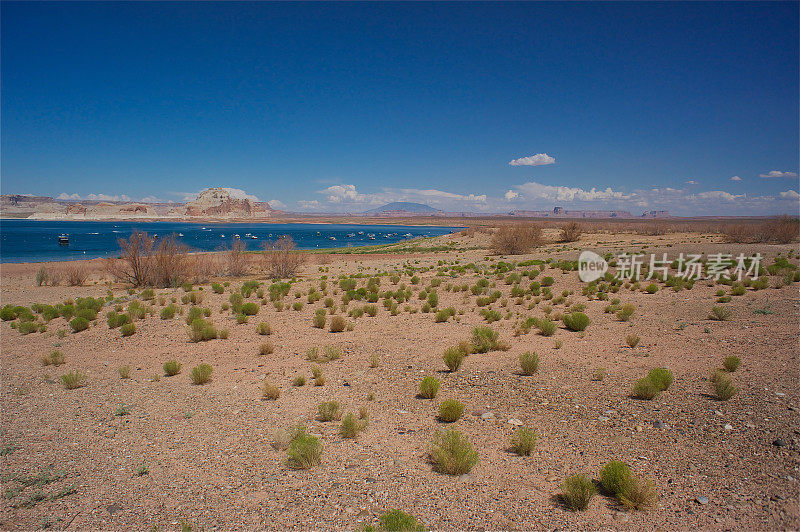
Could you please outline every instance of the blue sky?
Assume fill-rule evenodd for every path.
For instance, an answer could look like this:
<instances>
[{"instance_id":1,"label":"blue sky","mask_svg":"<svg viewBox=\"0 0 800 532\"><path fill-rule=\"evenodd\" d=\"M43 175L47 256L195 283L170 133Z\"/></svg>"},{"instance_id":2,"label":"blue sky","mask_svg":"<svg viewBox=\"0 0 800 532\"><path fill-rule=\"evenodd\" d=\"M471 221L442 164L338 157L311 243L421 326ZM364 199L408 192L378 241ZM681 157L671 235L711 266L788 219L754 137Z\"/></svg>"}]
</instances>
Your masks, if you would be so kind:
<instances>
[{"instance_id":1,"label":"blue sky","mask_svg":"<svg viewBox=\"0 0 800 532\"><path fill-rule=\"evenodd\" d=\"M646 210L666 209L678 215L798 213L798 3L469 3L465 4L385 3L2 3L2 192L177 201L210 186L231 187L288 210L359 212L392 200L422 201L443 210L501 212L517 209L569 208Z\"/></svg>"}]
</instances>

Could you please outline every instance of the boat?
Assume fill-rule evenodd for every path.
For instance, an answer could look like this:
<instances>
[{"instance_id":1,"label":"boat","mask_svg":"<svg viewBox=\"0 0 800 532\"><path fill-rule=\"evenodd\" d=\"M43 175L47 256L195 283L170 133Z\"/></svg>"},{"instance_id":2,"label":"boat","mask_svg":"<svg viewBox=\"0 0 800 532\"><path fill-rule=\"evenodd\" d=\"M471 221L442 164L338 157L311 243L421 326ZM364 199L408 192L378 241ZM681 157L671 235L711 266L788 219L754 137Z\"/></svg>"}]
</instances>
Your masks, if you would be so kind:
<instances>
[{"instance_id":1,"label":"boat","mask_svg":"<svg viewBox=\"0 0 800 532\"><path fill-rule=\"evenodd\" d=\"M367 234L368 239L372 240L376 240L374 239L376 238L374 234Z\"/></svg>"},{"instance_id":2,"label":"boat","mask_svg":"<svg viewBox=\"0 0 800 532\"><path fill-rule=\"evenodd\" d=\"M252 239L256 239L259 238L255 235L252 235L251 233L250 238Z\"/></svg>"},{"instance_id":3,"label":"boat","mask_svg":"<svg viewBox=\"0 0 800 532\"><path fill-rule=\"evenodd\" d=\"M355 233L351 233L347 234L348 239L349 238L352 238L356 236Z\"/></svg>"},{"instance_id":4,"label":"boat","mask_svg":"<svg viewBox=\"0 0 800 532\"><path fill-rule=\"evenodd\" d=\"M240 239L240 235L238 234L234 234L233 237L235 239Z\"/></svg>"},{"instance_id":5,"label":"boat","mask_svg":"<svg viewBox=\"0 0 800 532\"><path fill-rule=\"evenodd\" d=\"M329 240L335 241L336 239L336 237L332 236L331 237L330 235Z\"/></svg>"},{"instance_id":6,"label":"boat","mask_svg":"<svg viewBox=\"0 0 800 532\"><path fill-rule=\"evenodd\" d=\"M182 237L185 235L182 233L178 233L179 238L180 237Z\"/></svg>"},{"instance_id":7,"label":"boat","mask_svg":"<svg viewBox=\"0 0 800 532\"><path fill-rule=\"evenodd\" d=\"M412 234L410 233L405 233L407 234L403 235L404 237L411 238L412 236Z\"/></svg>"},{"instance_id":8,"label":"boat","mask_svg":"<svg viewBox=\"0 0 800 532\"><path fill-rule=\"evenodd\" d=\"M358 235L363 235L364 233L364 231L360 231L359 230Z\"/></svg>"},{"instance_id":9,"label":"boat","mask_svg":"<svg viewBox=\"0 0 800 532\"><path fill-rule=\"evenodd\" d=\"M220 235L221 238L225 238L225 235L223 234Z\"/></svg>"},{"instance_id":10,"label":"boat","mask_svg":"<svg viewBox=\"0 0 800 532\"><path fill-rule=\"evenodd\" d=\"M60 234L58 237L58 243L61 245L69 245L69 235L67 234Z\"/></svg>"}]
</instances>

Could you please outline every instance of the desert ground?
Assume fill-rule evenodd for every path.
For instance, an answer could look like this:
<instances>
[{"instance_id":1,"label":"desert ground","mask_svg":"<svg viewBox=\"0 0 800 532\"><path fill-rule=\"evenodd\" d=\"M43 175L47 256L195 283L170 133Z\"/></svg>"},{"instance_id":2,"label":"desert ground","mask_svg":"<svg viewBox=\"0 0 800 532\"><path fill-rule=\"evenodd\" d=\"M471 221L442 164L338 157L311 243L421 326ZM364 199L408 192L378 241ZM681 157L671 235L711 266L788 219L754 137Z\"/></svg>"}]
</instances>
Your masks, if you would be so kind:
<instances>
[{"instance_id":1,"label":"desert ground","mask_svg":"<svg viewBox=\"0 0 800 532\"><path fill-rule=\"evenodd\" d=\"M153 296L110 278L94 261L85 286L36 286L37 265L2 265L0 305L54 305L81 297L105 298L101 309L86 331L75 332L63 316L46 321L34 312L38 330L22 335L23 319L10 317L1 324L0 436L3 496L2 529L232 530L251 529L366 529L392 508L404 511L432 530L637 529L798 529L799 374L798 244L735 244L713 234L673 233L658 236L585 232L577 242L544 244L522 255L499 255L489 250L489 234L479 232L437 237L421 252L309 256L277 307L269 293L274 281L262 274L215 278L189 287L155 288ZM671 261L683 253L763 254L762 267L777 264L761 287L698 279L690 289L657 280L617 284L602 282L596 294L563 261L575 261L582 248L604 253L667 253ZM611 460L626 462L636 477L649 480L656 495L634 510L601 488L583 512L571 509L562 496L564 479L578 473L598 482L600 469ZM446 474L429 457L436 432L457 429L477 452L478 462L467 472ZM323 445L319 463L301 470L287 460L287 433L300 424ZM467 354L455 372L446 367L442 354L486 325L498 333L498 344L487 352ZM655 368L667 368L675 377L670 386L650 400L632 397L633 385ZM189 298L209 314L204 318L228 337L192 342L188 333ZM336 400L344 414L354 413L360 430L354 439L341 436L342 420L319 421L318 406ZM728 356L740 357L741 367L725 374L738 393L720 400L710 378ZM108 312L131 312L131 303L145 311L130 337L108 324ZM258 306L245 324L229 307L247 280L261 283L244 301ZM538 435L529 457L509 451L509 439L524 426ZM463 415L452 424L438 420L439 406L448 398L464 403ZM585 313L591 321L584 331L570 331L559 317L573 311ZM355 299L342 308L348 282L365 289L377 302ZM441 385L434 399L419 398L421 379L436 377ZM201 363L214 367L210 382L194 385L189 375ZM539 369L530 375L521 373L520 354L536 352ZM86 377L83 386L68 390L61 377L75 370ZM546 337L537 325L549 315L558 328ZM162 366L171 359L181 363L181 373L167 377ZM64 354L63 365L43 364L54 349ZM350 326L340 333L329 330L337 315ZM316 310L325 309L325 327L313 327ZM617 315L625 303L635 308L627 321ZM176 317L162 320L161 311L174 303ZM322 370L325 383L315 386L313 366ZM271 335L258 334L259 323L269 323ZM358 312L374 303L376 316ZM325 362L325 346L338 355ZM273 396L264 398L265 381Z\"/></svg>"}]
</instances>

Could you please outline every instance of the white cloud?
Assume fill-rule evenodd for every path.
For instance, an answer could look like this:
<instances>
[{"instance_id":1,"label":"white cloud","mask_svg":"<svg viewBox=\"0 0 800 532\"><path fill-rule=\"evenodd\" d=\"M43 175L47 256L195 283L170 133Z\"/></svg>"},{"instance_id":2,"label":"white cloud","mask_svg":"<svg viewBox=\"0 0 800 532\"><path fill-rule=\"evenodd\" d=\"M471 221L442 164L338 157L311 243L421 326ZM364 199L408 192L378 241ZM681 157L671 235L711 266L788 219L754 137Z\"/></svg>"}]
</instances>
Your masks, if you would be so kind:
<instances>
[{"instance_id":1,"label":"white cloud","mask_svg":"<svg viewBox=\"0 0 800 532\"><path fill-rule=\"evenodd\" d=\"M730 181L737 182L741 182L742 180L742 178L737 175L730 177Z\"/></svg>"},{"instance_id":2,"label":"white cloud","mask_svg":"<svg viewBox=\"0 0 800 532\"><path fill-rule=\"evenodd\" d=\"M483 203L487 201L487 195L484 194L480 195L471 194L465 195L447 192L434 189L400 189L401 193L425 199L432 199L435 204L437 199L443 199L461 201Z\"/></svg>"},{"instance_id":3,"label":"white cloud","mask_svg":"<svg viewBox=\"0 0 800 532\"><path fill-rule=\"evenodd\" d=\"M362 194L357 191L355 185L345 184L341 185L333 185L317 192L326 195L327 202L336 203L378 203L381 201L376 199L375 195L366 194Z\"/></svg>"},{"instance_id":4,"label":"white cloud","mask_svg":"<svg viewBox=\"0 0 800 532\"><path fill-rule=\"evenodd\" d=\"M267 202L273 209L281 210L286 208L286 205L282 202L281 201L276 199L272 199Z\"/></svg>"},{"instance_id":5,"label":"white cloud","mask_svg":"<svg viewBox=\"0 0 800 532\"><path fill-rule=\"evenodd\" d=\"M150 195L143 198L140 201L144 203L162 203L164 202L160 199L154 196Z\"/></svg>"},{"instance_id":6,"label":"white cloud","mask_svg":"<svg viewBox=\"0 0 800 532\"><path fill-rule=\"evenodd\" d=\"M615 191L608 187L605 190L594 188L587 190L576 187L555 186L547 185L535 182L528 182L516 187L526 199L541 199L562 202L585 201L603 201L617 199L628 199L632 197L621 192Z\"/></svg>"},{"instance_id":7,"label":"white cloud","mask_svg":"<svg viewBox=\"0 0 800 532\"><path fill-rule=\"evenodd\" d=\"M780 197L786 199L792 200L796 200L800 199L800 194L796 191L789 189L791 190L784 191L780 193Z\"/></svg>"},{"instance_id":8,"label":"white cloud","mask_svg":"<svg viewBox=\"0 0 800 532\"><path fill-rule=\"evenodd\" d=\"M131 201L127 195L110 195L102 193L98 194L91 193L87 195L84 199L92 201Z\"/></svg>"},{"instance_id":9,"label":"white cloud","mask_svg":"<svg viewBox=\"0 0 800 532\"><path fill-rule=\"evenodd\" d=\"M316 200L299 200L297 203L303 208L316 208L320 206L320 202Z\"/></svg>"},{"instance_id":10,"label":"white cloud","mask_svg":"<svg viewBox=\"0 0 800 532\"><path fill-rule=\"evenodd\" d=\"M555 158L550 156L545 153L541 153L530 156L520 158L512 160L508 164L512 166L530 166L549 165L555 163Z\"/></svg>"},{"instance_id":11,"label":"white cloud","mask_svg":"<svg viewBox=\"0 0 800 532\"><path fill-rule=\"evenodd\" d=\"M62 193L56 197L56 199L63 200L81 200L81 196L76 193L72 194Z\"/></svg>"},{"instance_id":12,"label":"white cloud","mask_svg":"<svg viewBox=\"0 0 800 532\"><path fill-rule=\"evenodd\" d=\"M699 185L699 183L697 181L693 180L690 180L686 181L686 184L691 185Z\"/></svg>"},{"instance_id":13,"label":"white cloud","mask_svg":"<svg viewBox=\"0 0 800 532\"><path fill-rule=\"evenodd\" d=\"M505 194L505 199L509 200L510 201L515 199L519 197L519 193L511 190L508 190Z\"/></svg>"},{"instance_id":14,"label":"white cloud","mask_svg":"<svg viewBox=\"0 0 800 532\"><path fill-rule=\"evenodd\" d=\"M699 193L693 196L701 199L705 199L730 201L734 201L738 199L745 198L746 196L745 194L739 195L735 195L725 191L714 190L716 191L708 191Z\"/></svg>"},{"instance_id":15,"label":"white cloud","mask_svg":"<svg viewBox=\"0 0 800 532\"><path fill-rule=\"evenodd\" d=\"M798 173L794 172L773 170L767 173L763 173L758 176L768 178L794 178L798 177Z\"/></svg>"}]
</instances>

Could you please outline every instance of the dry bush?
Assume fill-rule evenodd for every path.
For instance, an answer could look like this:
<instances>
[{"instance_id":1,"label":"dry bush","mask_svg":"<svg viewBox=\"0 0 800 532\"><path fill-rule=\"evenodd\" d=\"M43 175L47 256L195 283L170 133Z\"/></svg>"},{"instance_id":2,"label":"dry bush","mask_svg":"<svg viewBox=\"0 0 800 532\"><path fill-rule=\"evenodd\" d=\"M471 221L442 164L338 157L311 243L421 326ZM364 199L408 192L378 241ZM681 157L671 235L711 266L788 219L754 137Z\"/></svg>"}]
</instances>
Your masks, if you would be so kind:
<instances>
[{"instance_id":1,"label":"dry bush","mask_svg":"<svg viewBox=\"0 0 800 532\"><path fill-rule=\"evenodd\" d=\"M194 284L205 284L212 278L216 277L220 272L220 267L218 257L214 255L202 253L203 254L192 254L189 258L189 269L191 282Z\"/></svg>"},{"instance_id":2,"label":"dry bush","mask_svg":"<svg viewBox=\"0 0 800 532\"><path fill-rule=\"evenodd\" d=\"M267 241L263 245L265 251L264 255L263 268L266 273L271 277L278 279L290 278L295 276L299 268L306 259L306 254L297 251L295 243L291 237L287 236L273 241Z\"/></svg>"},{"instance_id":3,"label":"dry bush","mask_svg":"<svg viewBox=\"0 0 800 532\"><path fill-rule=\"evenodd\" d=\"M161 287L178 286L184 282L192 275L192 263L189 257L189 247L179 242L174 234L172 234L159 240L153 249L153 253L149 258L150 262L148 284Z\"/></svg>"},{"instance_id":4,"label":"dry bush","mask_svg":"<svg viewBox=\"0 0 800 532\"><path fill-rule=\"evenodd\" d=\"M560 239L561 242L574 242L579 240L582 234L582 229L581 225L574 221L570 221L561 228Z\"/></svg>"},{"instance_id":5,"label":"dry bush","mask_svg":"<svg viewBox=\"0 0 800 532\"><path fill-rule=\"evenodd\" d=\"M177 286L191 277L193 273L193 264L189 256L190 247L179 242L174 234L158 240L150 236L146 232L134 231L128 239L117 239L120 247L120 257L116 259L108 259L105 266L106 270L118 280L129 283L135 287L148 285L163 287Z\"/></svg>"},{"instance_id":6,"label":"dry bush","mask_svg":"<svg viewBox=\"0 0 800 532\"><path fill-rule=\"evenodd\" d=\"M83 264L76 263L70 265L65 268L65 275L66 281L69 286L80 286L84 285L89 275L87 267Z\"/></svg>"},{"instance_id":7,"label":"dry bush","mask_svg":"<svg viewBox=\"0 0 800 532\"><path fill-rule=\"evenodd\" d=\"M476 230L474 227L468 227L464 229L460 232L460 236L465 236L471 238L475 236Z\"/></svg>"},{"instance_id":8,"label":"dry bush","mask_svg":"<svg viewBox=\"0 0 800 532\"><path fill-rule=\"evenodd\" d=\"M316 257L317 263L321 265L325 264L329 264L332 260L332 258L331 254L317 254Z\"/></svg>"},{"instance_id":9,"label":"dry bush","mask_svg":"<svg viewBox=\"0 0 800 532\"><path fill-rule=\"evenodd\" d=\"M118 243L121 249L120 259L109 259L106 263L106 270L117 279L131 284L136 287L148 284L150 277L151 257L154 245L154 239L145 232L134 231L128 239L118 239Z\"/></svg>"},{"instance_id":10,"label":"dry bush","mask_svg":"<svg viewBox=\"0 0 800 532\"><path fill-rule=\"evenodd\" d=\"M232 277L240 277L246 275L248 268L248 260L245 254L246 250L246 243L241 240L234 237L232 238L230 246L224 251L224 256L228 274Z\"/></svg>"},{"instance_id":11,"label":"dry bush","mask_svg":"<svg viewBox=\"0 0 800 532\"><path fill-rule=\"evenodd\" d=\"M796 241L800 233L800 219L784 215L775 218L755 220L723 226L721 230L729 242L748 243L761 243L774 242L784 244Z\"/></svg>"},{"instance_id":12,"label":"dry bush","mask_svg":"<svg viewBox=\"0 0 800 532\"><path fill-rule=\"evenodd\" d=\"M542 243L542 230L540 225L534 224L503 225L497 229L491 239L490 246L495 253L507 255L514 255L526 253Z\"/></svg>"}]
</instances>

